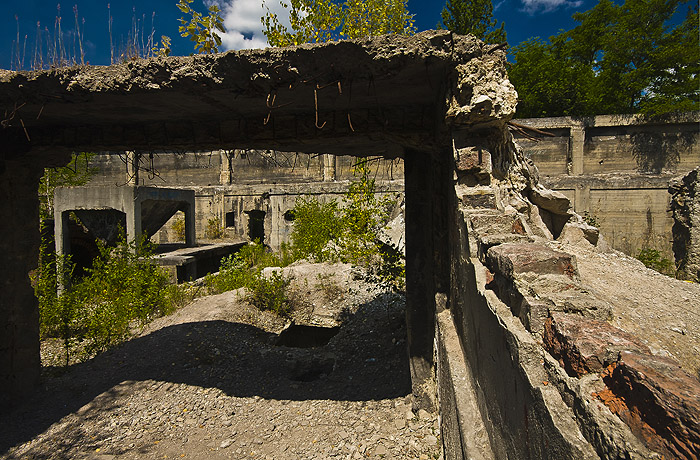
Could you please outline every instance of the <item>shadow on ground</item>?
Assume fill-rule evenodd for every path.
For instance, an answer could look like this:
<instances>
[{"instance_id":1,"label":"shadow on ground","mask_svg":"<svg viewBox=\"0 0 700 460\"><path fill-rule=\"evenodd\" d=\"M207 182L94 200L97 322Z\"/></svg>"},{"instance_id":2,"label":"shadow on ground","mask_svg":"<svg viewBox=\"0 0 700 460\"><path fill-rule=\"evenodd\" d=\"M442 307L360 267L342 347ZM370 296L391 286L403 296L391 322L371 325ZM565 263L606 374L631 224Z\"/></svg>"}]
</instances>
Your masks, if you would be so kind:
<instances>
[{"instance_id":1,"label":"shadow on ground","mask_svg":"<svg viewBox=\"0 0 700 460\"><path fill-rule=\"evenodd\" d=\"M150 334L127 342L84 363L73 365L58 376L44 378L41 389L19 406L0 415L0 454L6 453L9 448L32 439L65 416L90 403L105 411L115 407L124 390L119 384L125 381L156 381L188 384L205 388L219 388L230 396L243 397L257 396L268 399L287 400L323 399L357 401L393 398L408 395L411 390L406 343L404 305L382 296L362 305L355 314L346 319L337 335L325 346L314 348L294 348L275 345L276 335L246 324L221 321L193 322L166 327Z\"/></svg>"}]
</instances>

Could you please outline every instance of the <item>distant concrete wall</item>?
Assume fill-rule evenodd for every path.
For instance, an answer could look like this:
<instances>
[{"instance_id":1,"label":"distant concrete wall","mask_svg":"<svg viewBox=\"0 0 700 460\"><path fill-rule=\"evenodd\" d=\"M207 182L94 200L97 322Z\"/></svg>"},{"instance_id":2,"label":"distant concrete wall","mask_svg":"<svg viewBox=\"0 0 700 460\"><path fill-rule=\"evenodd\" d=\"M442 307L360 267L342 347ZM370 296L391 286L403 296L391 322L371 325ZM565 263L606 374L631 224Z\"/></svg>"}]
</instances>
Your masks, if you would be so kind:
<instances>
[{"instance_id":1,"label":"distant concrete wall","mask_svg":"<svg viewBox=\"0 0 700 460\"><path fill-rule=\"evenodd\" d=\"M547 137L532 133L539 141L529 139L518 133L514 133L518 143L538 168L543 185L563 193L570 199L576 212L595 221L612 247L631 255L637 255L641 248L653 248L661 251L664 256L673 260L671 227L674 223L669 211L670 196L667 191L670 179L694 169L700 162L700 113L695 112L663 120L647 120L638 116L627 115L574 118L563 117L515 120L519 124L550 132L554 137Z\"/></svg>"},{"instance_id":2,"label":"distant concrete wall","mask_svg":"<svg viewBox=\"0 0 700 460\"><path fill-rule=\"evenodd\" d=\"M261 150L223 150L211 152L143 153L139 156L138 185L195 189L195 222L197 239L206 239L207 229L210 220L216 220L228 238L262 239L264 243L276 249L289 240L292 224L288 211L294 208L297 198L303 196L316 196L322 201L342 199L352 179L356 158L349 156L319 155ZM133 183L134 175L132 168L127 167L129 160L126 153L109 152L97 154L90 164L99 171L90 181L89 186L112 186ZM403 194L404 185L403 160L378 158L369 160L369 166L376 181L377 193ZM178 240L172 225L182 216L176 215L153 237L159 244ZM257 224L250 220L262 219ZM262 228L262 235L256 234Z\"/></svg>"}]
</instances>

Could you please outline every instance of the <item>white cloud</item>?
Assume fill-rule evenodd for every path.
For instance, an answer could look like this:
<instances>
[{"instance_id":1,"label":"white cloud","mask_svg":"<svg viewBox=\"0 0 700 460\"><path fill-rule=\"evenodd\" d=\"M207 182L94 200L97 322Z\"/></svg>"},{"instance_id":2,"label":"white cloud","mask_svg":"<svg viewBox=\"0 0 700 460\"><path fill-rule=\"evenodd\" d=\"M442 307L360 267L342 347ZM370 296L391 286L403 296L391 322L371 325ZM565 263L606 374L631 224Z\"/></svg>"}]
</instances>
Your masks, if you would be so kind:
<instances>
[{"instance_id":1,"label":"white cloud","mask_svg":"<svg viewBox=\"0 0 700 460\"><path fill-rule=\"evenodd\" d=\"M582 0L522 0L523 6L522 10L529 14L534 14L538 12L549 12L561 7L568 8L575 8L579 6L583 3Z\"/></svg>"},{"instance_id":2,"label":"white cloud","mask_svg":"<svg viewBox=\"0 0 700 460\"><path fill-rule=\"evenodd\" d=\"M269 46L262 30L261 18L266 12L261 0L209 0L207 4L217 4L222 11L222 15L227 33L222 35L222 46L223 50L240 49L263 48ZM265 3L272 12L277 14L283 24L288 25L288 16L286 10L280 5L279 0L266 0Z\"/></svg>"}]
</instances>

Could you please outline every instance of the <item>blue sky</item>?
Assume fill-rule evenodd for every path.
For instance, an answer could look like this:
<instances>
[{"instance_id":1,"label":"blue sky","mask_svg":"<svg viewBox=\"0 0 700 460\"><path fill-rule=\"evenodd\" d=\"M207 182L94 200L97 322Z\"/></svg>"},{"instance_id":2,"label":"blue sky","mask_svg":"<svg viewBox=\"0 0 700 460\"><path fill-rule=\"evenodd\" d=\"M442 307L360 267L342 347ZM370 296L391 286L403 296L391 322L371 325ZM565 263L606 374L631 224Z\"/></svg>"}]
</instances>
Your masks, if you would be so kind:
<instances>
[{"instance_id":1,"label":"blue sky","mask_svg":"<svg viewBox=\"0 0 700 460\"><path fill-rule=\"evenodd\" d=\"M76 33L74 6L77 5L78 23L83 40L85 60L91 64L106 65L110 63L108 13L112 16L112 38L115 45L126 42L134 21L147 38L154 27L156 40L162 35L171 36L173 54L186 55L193 53L193 45L187 40L179 36L177 19L182 15L176 6L177 0L73 0L60 4L61 27L64 33L64 46L72 56L79 47ZM533 36L547 38L562 29L567 30L577 25L570 17L576 11L584 11L594 6L597 0L494 0L494 17L499 21L505 21L509 44L513 46ZM19 25L20 56L24 55L23 69L28 69L35 53L38 21L44 36L48 27L50 36L54 36L57 14L57 0L0 0L2 11L0 18L0 68L16 68L17 53L13 53L13 41L17 42L17 21ZM261 14L261 0L206 0L216 2L221 6L228 32L224 38L224 49L239 49L245 47L260 47L265 45L259 22ZM434 29L439 21L444 2L427 0L408 0L409 11L414 14L418 30ZM202 0L195 0L192 6L202 12L206 9ZM272 10L279 9L278 0L266 0ZM46 54L45 37L42 42L42 51Z\"/></svg>"}]
</instances>

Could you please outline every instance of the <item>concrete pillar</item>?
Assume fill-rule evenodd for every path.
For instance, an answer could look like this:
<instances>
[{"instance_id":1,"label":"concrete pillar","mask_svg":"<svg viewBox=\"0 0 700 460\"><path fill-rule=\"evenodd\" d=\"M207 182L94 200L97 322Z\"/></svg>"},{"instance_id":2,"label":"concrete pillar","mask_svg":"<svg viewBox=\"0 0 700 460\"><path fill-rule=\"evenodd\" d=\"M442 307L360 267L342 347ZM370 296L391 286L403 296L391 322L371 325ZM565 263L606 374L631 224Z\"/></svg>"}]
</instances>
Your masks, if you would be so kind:
<instances>
[{"instance_id":1,"label":"concrete pillar","mask_svg":"<svg viewBox=\"0 0 700 460\"><path fill-rule=\"evenodd\" d=\"M196 244L196 230L195 213L194 206L189 203L183 205L184 206L182 210L185 216L185 242L187 247L194 247Z\"/></svg>"},{"instance_id":2,"label":"concrete pillar","mask_svg":"<svg viewBox=\"0 0 700 460\"><path fill-rule=\"evenodd\" d=\"M331 154L322 154L323 167L322 171L323 181L327 182L331 182L336 180L336 156Z\"/></svg>"},{"instance_id":3,"label":"concrete pillar","mask_svg":"<svg viewBox=\"0 0 700 460\"><path fill-rule=\"evenodd\" d=\"M574 175L582 175L584 172L584 156L585 134L585 127L581 124L572 124L570 130L571 138L570 143L572 167L571 173Z\"/></svg>"},{"instance_id":4,"label":"concrete pillar","mask_svg":"<svg viewBox=\"0 0 700 460\"><path fill-rule=\"evenodd\" d=\"M232 174L233 170L232 166L231 157L228 150L220 150L221 167L220 174L220 185L230 185L232 182ZM234 156L236 151L234 150Z\"/></svg>"},{"instance_id":5,"label":"concrete pillar","mask_svg":"<svg viewBox=\"0 0 700 460\"><path fill-rule=\"evenodd\" d=\"M140 237L143 231L142 226L142 210L141 201L138 199L134 199L133 206L124 206L123 209L126 215L126 231L127 241L134 241L139 237Z\"/></svg>"},{"instance_id":6,"label":"concrete pillar","mask_svg":"<svg viewBox=\"0 0 700 460\"><path fill-rule=\"evenodd\" d=\"M430 384L433 376L433 354L436 307L436 299L446 299L446 294L449 290L449 243L447 213L449 202L446 192L451 184L447 167L428 152L406 150L404 159L406 210L405 236L406 240L406 291L407 299L406 316L411 374L415 408L435 409L434 390Z\"/></svg>"},{"instance_id":7,"label":"concrete pillar","mask_svg":"<svg viewBox=\"0 0 700 460\"><path fill-rule=\"evenodd\" d=\"M127 177L126 179L127 185L138 186L139 184L139 166L140 155L133 151L126 151L127 161Z\"/></svg>"},{"instance_id":8,"label":"concrete pillar","mask_svg":"<svg viewBox=\"0 0 700 460\"><path fill-rule=\"evenodd\" d=\"M40 240L39 225L38 183L43 171L37 162L24 157L21 161L0 160L0 211L4 217L4 222L0 227L0 294L0 407L6 406L17 400L24 394L32 390L38 382L40 373L38 304L29 277L29 272L37 267Z\"/></svg>"}]
</instances>

